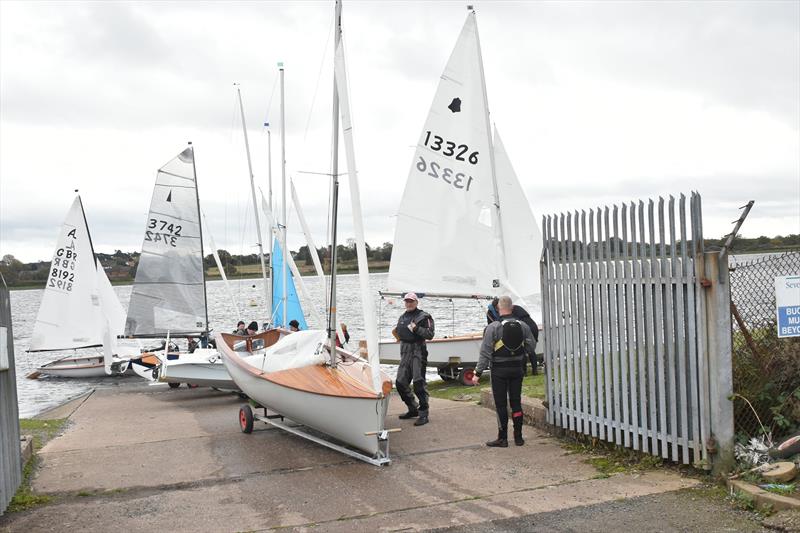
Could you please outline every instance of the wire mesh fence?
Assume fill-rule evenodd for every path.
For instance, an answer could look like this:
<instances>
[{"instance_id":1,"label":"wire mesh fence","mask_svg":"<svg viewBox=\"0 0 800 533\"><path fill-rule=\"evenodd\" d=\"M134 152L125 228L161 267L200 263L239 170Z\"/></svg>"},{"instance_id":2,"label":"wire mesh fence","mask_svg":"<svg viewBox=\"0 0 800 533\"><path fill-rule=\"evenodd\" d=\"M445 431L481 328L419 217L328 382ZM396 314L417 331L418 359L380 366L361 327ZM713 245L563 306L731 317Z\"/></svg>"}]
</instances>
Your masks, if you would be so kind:
<instances>
[{"instance_id":1,"label":"wire mesh fence","mask_svg":"<svg viewBox=\"0 0 800 533\"><path fill-rule=\"evenodd\" d=\"M730 270L733 341L733 364L735 425L737 434L741 439L769 432L776 440L800 428L800 338L778 338L777 331L775 277L800 274L800 251L750 258L739 257Z\"/></svg>"}]
</instances>

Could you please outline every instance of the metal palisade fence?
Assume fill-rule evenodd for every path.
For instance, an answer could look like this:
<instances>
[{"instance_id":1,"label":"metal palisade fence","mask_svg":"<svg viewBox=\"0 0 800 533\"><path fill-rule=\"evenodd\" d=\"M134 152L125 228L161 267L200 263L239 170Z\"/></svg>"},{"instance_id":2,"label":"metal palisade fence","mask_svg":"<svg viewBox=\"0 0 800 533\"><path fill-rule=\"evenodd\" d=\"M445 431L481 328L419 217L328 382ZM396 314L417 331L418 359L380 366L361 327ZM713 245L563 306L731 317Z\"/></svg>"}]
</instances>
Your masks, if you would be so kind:
<instances>
[{"instance_id":1,"label":"metal palisade fence","mask_svg":"<svg viewBox=\"0 0 800 533\"><path fill-rule=\"evenodd\" d=\"M0 516L4 512L14 495L21 482L21 468L20 439L15 370L14 365L13 339L9 290L0 274Z\"/></svg>"},{"instance_id":2,"label":"metal palisade fence","mask_svg":"<svg viewBox=\"0 0 800 533\"><path fill-rule=\"evenodd\" d=\"M653 200L544 217L544 248L541 262L548 411L550 424L672 460L708 466L719 445L729 456L733 437L730 391L730 334L721 336L718 321L730 328L729 297L726 257L704 251L700 195L693 192L687 206L686 197ZM722 306L727 312L721 317L718 311Z\"/></svg>"},{"instance_id":3,"label":"metal palisade fence","mask_svg":"<svg viewBox=\"0 0 800 533\"><path fill-rule=\"evenodd\" d=\"M731 310L733 317L733 368L735 400L735 425L738 437L744 440L750 437L762 435L765 431L777 440L789 436L800 428L800 337L779 338L777 328L775 278L781 276L800 276L800 251L787 253L737 257L736 264L731 266Z\"/></svg>"}]
</instances>

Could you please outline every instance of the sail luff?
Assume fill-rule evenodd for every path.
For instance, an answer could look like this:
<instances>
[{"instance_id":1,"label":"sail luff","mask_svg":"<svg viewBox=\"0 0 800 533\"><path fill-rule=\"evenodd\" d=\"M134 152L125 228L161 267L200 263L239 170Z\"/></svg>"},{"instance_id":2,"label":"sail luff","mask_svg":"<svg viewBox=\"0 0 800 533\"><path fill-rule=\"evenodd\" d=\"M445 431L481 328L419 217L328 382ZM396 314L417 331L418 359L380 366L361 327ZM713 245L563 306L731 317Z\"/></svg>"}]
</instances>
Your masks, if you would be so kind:
<instances>
[{"instance_id":1,"label":"sail luff","mask_svg":"<svg viewBox=\"0 0 800 533\"><path fill-rule=\"evenodd\" d=\"M317 275L322 280L324 287L324 276L321 264L315 243L306 220L294 186L293 181L290 181L292 199L302 231L306 239L309 253L311 256Z\"/></svg>"},{"instance_id":2,"label":"sail luff","mask_svg":"<svg viewBox=\"0 0 800 533\"><path fill-rule=\"evenodd\" d=\"M198 219L198 226L200 242L200 252L201 266L203 285L203 299L205 319L204 324L204 332L207 338L209 330L208 309L208 303L206 282L206 278L203 233L202 227L203 227L202 221ZM198 215L200 213L199 190L197 182L196 163L196 159L193 146L189 142L192 153L192 169L194 178L195 190L195 197ZM262 255L262 266L263 264L263 253Z\"/></svg>"},{"instance_id":3,"label":"sail luff","mask_svg":"<svg viewBox=\"0 0 800 533\"><path fill-rule=\"evenodd\" d=\"M204 223L207 229L207 234L212 251L212 254L223 282L227 294L231 302L232 310L235 314L235 316L241 318L243 315L236 302L229 285L227 276L218 253L216 245L210 230L205 212L201 210L201 215ZM271 307L271 302L269 302L269 303Z\"/></svg>"},{"instance_id":4,"label":"sail luff","mask_svg":"<svg viewBox=\"0 0 800 533\"><path fill-rule=\"evenodd\" d=\"M337 47L335 62L337 89L341 114L343 138L345 144L353 221L355 233L359 280L367 344L368 356L372 372L373 386L376 391L382 391L378 354L379 348L375 305L369 285L369 273L364 233L360 194L360 187L357 173L354 147L353 130L348 91L344 50L344 46L341 41Z\"/></svg>"}]
</instances>

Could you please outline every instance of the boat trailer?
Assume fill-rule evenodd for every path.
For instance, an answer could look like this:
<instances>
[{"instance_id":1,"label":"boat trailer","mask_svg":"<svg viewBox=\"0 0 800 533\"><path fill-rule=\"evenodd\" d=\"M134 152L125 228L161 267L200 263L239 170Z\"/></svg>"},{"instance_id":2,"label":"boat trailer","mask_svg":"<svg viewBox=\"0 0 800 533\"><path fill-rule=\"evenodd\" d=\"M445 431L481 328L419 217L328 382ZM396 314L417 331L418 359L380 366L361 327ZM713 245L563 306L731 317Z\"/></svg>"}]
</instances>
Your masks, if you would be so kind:
<instances>
[{"instance_id":1,"label":"boat trailer","mask_svg":"<svg viewBox=\"0 0 800 533\"><path fill-rule=\"evenodd\" d=\"M303 430L296 426L291 426L286 423L283 414L270 414L265 406L258 406L263 409L264 415L255 414L250 404L242 404L239 411L239 422L241 431L246 434L252 433L255 420L262 422L354 458L376 466L382 466L390 464L391 460L389 454L389 433L399 432L402 428L395 428L366 432L365 436L376 435L380 448L375 456L371 456L336 443Z\"/></svg>"}]
</instances>

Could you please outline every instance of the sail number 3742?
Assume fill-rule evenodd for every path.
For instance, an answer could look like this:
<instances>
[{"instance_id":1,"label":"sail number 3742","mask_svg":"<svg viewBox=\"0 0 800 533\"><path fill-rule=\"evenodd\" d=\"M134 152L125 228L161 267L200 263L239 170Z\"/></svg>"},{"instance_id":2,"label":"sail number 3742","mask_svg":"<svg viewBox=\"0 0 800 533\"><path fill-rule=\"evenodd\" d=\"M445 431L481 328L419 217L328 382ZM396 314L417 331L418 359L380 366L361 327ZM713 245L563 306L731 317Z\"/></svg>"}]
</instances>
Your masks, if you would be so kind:
<instances>
[{"instance_id":1,"label":"sail number 3742","mask_svg":"<svg viewBox=\"0 0 800 533\"><path fill-rule=\"evenodd\" d=\"M469 190L474 178L465 174L460 172L454 173L453 170L447 167L442 167L438 162L434 161L426 162L424 158L420 156L416 164L417 170L435 179L440 179L458 189L462 189Z\"/></svg>"},{"instance_id":2,"label":"sail number 3742","mask_svg":"<svg viewBox=\"0 0 800 533\"><path fill-rule=\"evenodd\" d=\"M177 243L177 238L181 236L182 227L179 225L172 224L162 220L151 218L148 223L148 228L145 234L145 241L158 242L162 242L166 245L176 247Z\"/></svg>"}]
</instances>

